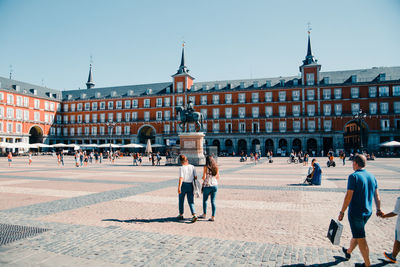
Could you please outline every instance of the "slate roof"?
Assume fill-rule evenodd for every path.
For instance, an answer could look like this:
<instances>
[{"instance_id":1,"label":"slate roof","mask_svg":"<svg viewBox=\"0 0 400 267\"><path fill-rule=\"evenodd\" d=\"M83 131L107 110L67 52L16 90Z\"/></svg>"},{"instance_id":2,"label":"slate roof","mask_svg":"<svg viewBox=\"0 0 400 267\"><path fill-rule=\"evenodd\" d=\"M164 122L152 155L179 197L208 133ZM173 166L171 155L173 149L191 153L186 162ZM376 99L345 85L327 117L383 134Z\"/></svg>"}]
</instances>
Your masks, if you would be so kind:
<instances>
[{"instance_id":1,"label":"slate roof","mask_svg":"<svg viewBox=\"0 0 400 267\"><path fill-rule=\"evenodd\" d=\"M84 99L92 99L119 98L136 96L165 94L172 91L172 82L109 87L86 89L61 91L0 77L1 87L8 90L14 90L12 85L19 85L21 94L25 89L27 95L33 95L30 89L36 89L39 97L49 98L48 93L57 94L57 97L62 96L63 101L83 100L82 94L85 94ZM254 89L254 83L258 82L258 88L264 88L268 87L273 88L292 87L301 86L301 76L287 76L280 77L253 79L229 80L200 82L194 83L191 92L210 92L218 90L233 90ZM380 74L385 73L385 81L400 81L400 67L375 67L370 69L349 70L341 71L320 72L320 86L339 86L343 84L352 83L351 76L357 75L357 84L377 82ZM325 85L323 81L324 77L329 77L329 85ZM298 80L298 85L294 84L295 80ZM243 82L243 88L239 87ZM101 95L96 97L96 93ZM219 88L215 87L217 83ZM115 95L111 94L115 91ZM283 86L281 83L283 80ZM267 87L267 81L269 84Z\"/></svg>"},{"instance_id":2,"label":"slate roof","mask_svg":"<svg viewBox=\"0 0 400 267\"><path fill-rule=\"evenodd\" d=\"M36 96L60 101L61 99L62 93L60 90L52 89L19 81L2 77L0 77L0 88L19 93L31 96L35 96L33 91L35 88L36 92ZM19 86L19 89L17 89L17 86Z\"/></svg>"}]
</instances>

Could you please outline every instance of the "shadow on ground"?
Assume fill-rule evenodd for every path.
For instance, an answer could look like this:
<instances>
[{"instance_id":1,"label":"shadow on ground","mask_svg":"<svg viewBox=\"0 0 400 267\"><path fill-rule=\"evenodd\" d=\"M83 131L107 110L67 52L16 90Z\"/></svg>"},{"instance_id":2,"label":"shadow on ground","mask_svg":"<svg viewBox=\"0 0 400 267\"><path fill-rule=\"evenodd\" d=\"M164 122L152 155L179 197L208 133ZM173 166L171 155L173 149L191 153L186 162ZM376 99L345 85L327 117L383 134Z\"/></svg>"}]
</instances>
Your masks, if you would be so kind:
<instances>
[{"instance_id":1,"label":"shadow on ground","mask_svg":"<svg viewBox=\"0 0 400 267\"><path fill-rule=\"evenodd\" d=\"M347 260L343 257L338 256L334 256L335 260L335 261L325 263L308 265L302 264L284 265L281 266L284 267L303 267L307 266L312 267L316 267L335 266ZM375 264L371 264L371 267L375 267L384 266L390 264L390 262L380 258L379 260L382 262Z\"/></svg>"},{"instance_id":2,"label":"shadow on ground","mask_svg":"<svg viewBox=\"0 0 400 267\"><path fill-rule=\"evenodd\" d=\"M114 222L127 223L164 223L168 222L187 223L191 223L191 219L179 220L175 217L166 217L164 218L145 219L137 219L139 218L125 220L115 219L103 219L102 221Z\"/></svg>"}]
</instances>

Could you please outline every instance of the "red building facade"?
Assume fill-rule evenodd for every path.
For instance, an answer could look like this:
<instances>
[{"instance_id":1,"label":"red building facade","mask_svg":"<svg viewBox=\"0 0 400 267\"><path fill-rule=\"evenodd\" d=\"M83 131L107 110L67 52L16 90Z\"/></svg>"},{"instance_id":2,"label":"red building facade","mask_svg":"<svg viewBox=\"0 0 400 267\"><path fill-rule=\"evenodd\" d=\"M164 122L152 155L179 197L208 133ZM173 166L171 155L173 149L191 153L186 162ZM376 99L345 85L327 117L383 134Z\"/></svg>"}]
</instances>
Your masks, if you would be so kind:
<instances>
[{"instance_id":1,"label":"red building facade","mask_svg":"<svg viewBox=\"0 0 400 267\"><path fill-rule=\"evenodd\" d=\"M144 143L150 138L154 144L168 145L179 140L179 123L175 108L193 101L195 110L203 113L205 119L203 123L206 143L228 153L243 151L247 153L259 150L263 153L270 150L277 154L294 150L310 151L317 154L330 149L351 151L357 149L377 150L381 142L392 140L400 140L400 67L391 67L329 72L321 72L321 67L312 54L309 36L307 54L300 68L300 75L287 77L195 83L185 63L184 49L182 49L181 63L171 82L152 84L99 88L95 88L91 67L86 90L75 90L63 91L59 110L55 115L55 120L50 130L45 127L44 131L51 131L45 140L49 144L61 142L67 143L88 144L92 143L101 144L110 142L119 144ZM194 125L189 125L187 130L194 130ZM24 130L32 126L26 125Z\"/></svg>"}]
</instances>

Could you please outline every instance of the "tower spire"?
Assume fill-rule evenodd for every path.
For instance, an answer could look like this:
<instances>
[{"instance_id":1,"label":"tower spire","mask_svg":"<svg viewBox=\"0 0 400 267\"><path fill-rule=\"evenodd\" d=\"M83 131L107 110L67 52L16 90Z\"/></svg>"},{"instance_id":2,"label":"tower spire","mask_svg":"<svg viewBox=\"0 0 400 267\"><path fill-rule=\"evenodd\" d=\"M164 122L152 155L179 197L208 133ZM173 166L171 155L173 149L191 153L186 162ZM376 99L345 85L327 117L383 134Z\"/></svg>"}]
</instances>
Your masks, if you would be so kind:
<instances>
[{"instance_id":1,"label":"tower spire","mask_svg":"<svg viewBox=\"0 0 400 267\"><path fill-rule=\"evenodd\" d=\"M312 24L308 23L308 41L307 54L305 58L305 60L303 60L303 65L309 65L313 63L316 63L317 61L313 55L312 53L311 44L310 36L311 30L311 25Z\"/></svg>"},{"instance_id":2,"label":"tower spire","mask_svg":"<svg viewBox=\"0 0 400 267\"><path fill-rule=\"evenodd\" d=\"M189 71L185 65L185 57L184 50L185 42L183 42L182 47L182 51L181 62L178 70L176 74L179 74L188 73Z\"/></svg>"},{"instance_id":3,"label":"tower spire","mask_svg":"<svg viewBox=\"0 0 400 267\"><path fill-rule=\"evenodd\" d=\"M92 66L92 62L90 65L90 67L89 74L87 84L86 82L87 89L90 89L94 87L95 85L95 83L93 81Z\"/></svg>"}]
</instances>

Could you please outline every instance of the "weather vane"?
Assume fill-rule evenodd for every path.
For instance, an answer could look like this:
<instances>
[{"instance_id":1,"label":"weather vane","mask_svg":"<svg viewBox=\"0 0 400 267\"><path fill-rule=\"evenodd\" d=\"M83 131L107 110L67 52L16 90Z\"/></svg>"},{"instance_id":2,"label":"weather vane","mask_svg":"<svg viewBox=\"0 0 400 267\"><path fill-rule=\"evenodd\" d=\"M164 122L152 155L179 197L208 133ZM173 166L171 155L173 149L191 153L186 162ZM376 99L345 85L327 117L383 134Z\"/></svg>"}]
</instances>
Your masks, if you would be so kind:
<instances>
[{"instance_id":1,"label":"weather vane","mask_svg":"<svg viewBox=\"0 0 400 267\"><path fill-rule=\"evenodd\" d=\"M311 25L311 24L309 21L307 24L307 30L309 35L311 31L312 30Z\"/></svg>"},{"instance_id":2,"label":"weather vane","mask_svg":"<svg viewBox=\"0 0 400 267\"><path fill-rule=\"evenodd\" d=\"M13 69L11 64L9 67L10 71L9 76L10 74L10 79L12 79L12 75Z\"/></svg>"},{"instance_id":3,"label":"weather vane","mask_svg":"<svg viewBox=\"0 0 400 267\"><path fill-rule=\"evenodd\" d=\"M94 56L90 55L90 65L94 64L93 63L93 57Z\"/></svg>"}]
</instances>

